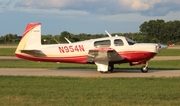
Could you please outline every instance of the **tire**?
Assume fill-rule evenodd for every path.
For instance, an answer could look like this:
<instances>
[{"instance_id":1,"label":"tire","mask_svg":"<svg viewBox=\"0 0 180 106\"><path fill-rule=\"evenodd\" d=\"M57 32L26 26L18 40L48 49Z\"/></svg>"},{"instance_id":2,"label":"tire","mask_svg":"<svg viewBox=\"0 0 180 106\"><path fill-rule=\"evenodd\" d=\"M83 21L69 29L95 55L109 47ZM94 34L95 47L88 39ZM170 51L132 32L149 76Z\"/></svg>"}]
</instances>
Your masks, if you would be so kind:
<instances>
[{"instance_id":1,"label":"tire","mask_svg":"<svg viewBox=\"0 0 180 106\"><path fill-rule=\"evenodd\" d=\"M144 66L141 67L141 72L143 73L147 73L148 71L148 67Z\"/></svg>"},{"instance_id":2,"label":"tire","mask_svg":"<svg viewBox=\"0 0 180 106\"><path fill-rule=\"evenodd\" d=\"M101 74L105 74L109 72L107 71L100 71Z\"/></svg>"},{"instance_id":3,"label":"tire","mask_svg":"<svg viewBox=\"0 0 180 106\"><path fill-rule=\"evenodd\" d=\"M108 68L108 72L113 72L114 68L114 64L109 64Z\"/></svg>"}]
</instances>

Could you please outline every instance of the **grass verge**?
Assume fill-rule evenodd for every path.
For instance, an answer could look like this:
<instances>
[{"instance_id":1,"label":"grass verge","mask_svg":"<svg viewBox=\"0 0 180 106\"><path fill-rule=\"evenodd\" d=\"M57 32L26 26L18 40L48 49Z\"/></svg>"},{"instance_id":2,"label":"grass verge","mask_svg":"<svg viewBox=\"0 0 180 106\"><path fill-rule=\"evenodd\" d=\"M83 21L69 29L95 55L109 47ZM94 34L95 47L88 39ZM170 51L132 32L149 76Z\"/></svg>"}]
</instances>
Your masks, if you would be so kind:
<instances>
[{"instance_id":1,"label":"grass verge","mask_svg":"<svg viewBox=\"0 0 180 106\"><path fill-rule=\"evenodd\" d=\"M162 51L161 51L156 55L158 56L180 56L180 49L166 49Z\"/></svg>"},{"instance_id":2,"label":"grass verge","mask_svg":"<svg viewBox=\"0 0 180 106\"><path fill-rule=\"evenodd\" d=\"M127 105L125 106L153 105L162 106L166 105L176 106L180 104L180 94L179 90L180 84L180 78L81 78L59 77L33 77L15 76L17 77L9 76L0 76L0 81L1 79L0 86L0 104L3 106L17 106L15 105L22 106L28 105L41 106L39 105L48 106L78 106L82 105L87 106L114 106Z\"/></svg>"},{"instance_id":3,"label":"grass verge","mask_svg":"<svg viewBox=\"0 0 180 106\"><path fill-rule=\"evenodd\" d=\"M0 56L14 56L14 51L15 53L16 48L0 48Z\"/></svg>"}]
</instances>

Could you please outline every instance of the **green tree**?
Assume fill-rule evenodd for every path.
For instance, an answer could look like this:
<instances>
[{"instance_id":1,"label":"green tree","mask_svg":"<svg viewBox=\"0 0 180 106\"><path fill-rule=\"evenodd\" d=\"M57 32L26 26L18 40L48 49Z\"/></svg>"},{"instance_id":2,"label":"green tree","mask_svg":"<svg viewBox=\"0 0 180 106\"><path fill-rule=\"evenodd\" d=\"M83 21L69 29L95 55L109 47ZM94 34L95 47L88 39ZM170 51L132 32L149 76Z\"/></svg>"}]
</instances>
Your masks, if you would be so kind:
<instances>
[{"instance_id":1,"label":"green tree","mask_svg":"<svg viewBox=\"0 0 180 106\"><path fill-rule=\"evenodd\" d=\"M68 31L64 31L62 32L61 33L60 38L60 42L63 43L67 43L66 39L65 38L65 37L70 40L71 39L71 35Z\"/></svg>"}]
</instances>

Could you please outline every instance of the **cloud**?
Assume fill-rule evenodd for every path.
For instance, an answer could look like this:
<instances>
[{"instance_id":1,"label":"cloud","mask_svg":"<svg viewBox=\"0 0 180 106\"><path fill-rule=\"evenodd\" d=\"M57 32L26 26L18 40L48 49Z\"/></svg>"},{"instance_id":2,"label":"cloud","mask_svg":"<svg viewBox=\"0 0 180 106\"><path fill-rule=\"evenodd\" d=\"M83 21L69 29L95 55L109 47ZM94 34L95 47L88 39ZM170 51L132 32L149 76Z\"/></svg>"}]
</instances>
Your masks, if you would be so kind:
<instances>
[{"instance_id":1,"label":"cloud","mask_svg":"<svg viewBox=\"0 0 180 106\"><path fill-rule=\"evenodd\" d=\"M97 0L91 0L93 1L89 0L22 0L15 5L25 7L27 7L25 6L39 8L50 9L54 8L58 9L56 8L61 9L73 9L77 8L75 9L80 9L82 8L84 4L87 5L86 3L90 3L97 2Z\"/></svg>"},{"instance_id":2,"label":"cloud","mask_svg":"<svg viewBox=\"0 0 180 106\"><path fill-rule=\"evenodd\" d=\"M122 3L122 4L120 5L124 7L121 9L125 9L125 12L131 12L129 13L136 12L142 14L142 15L159 16L165 15L172 11L178 11L180 10L180 6L179 8L180 1L178 0L119 0L119 4Z\"/></svg>"},{"instance_id":3,"label":"cloud","mask_svg":"<svg viewBox=\"0 0 180 106\"><path fill-rule=\"evenodd\" d=\"M178 0L14 0L13 2L10 0L5 0L8 2L4 2L4 3L0 1L0 5L9 6L13 4L14 6L14 8L22 8L24 9L29 8L34 10L35 9L40 9L46 11L52 10L67 11L80 11L87 12L91 14L99 14L112 15L130 13L140 13L141 15L154 16L160 16L168 14L170 12L174 11L179 11L180 9L180 1Z\"/></svg>"}]
</instances>

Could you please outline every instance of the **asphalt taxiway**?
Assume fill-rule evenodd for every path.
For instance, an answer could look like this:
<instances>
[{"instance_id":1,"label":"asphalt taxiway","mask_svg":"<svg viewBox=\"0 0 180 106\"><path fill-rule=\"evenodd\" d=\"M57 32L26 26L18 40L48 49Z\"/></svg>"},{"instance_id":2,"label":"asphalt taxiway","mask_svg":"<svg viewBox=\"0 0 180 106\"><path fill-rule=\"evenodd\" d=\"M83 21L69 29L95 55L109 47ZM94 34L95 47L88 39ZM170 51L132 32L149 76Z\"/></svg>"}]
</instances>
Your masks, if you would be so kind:
<instances>
[{"instance_id":1,"label":"asphalt taxiway","mask_svg":"<svg viewBox=\"0 0 180 106\"><path fill-rule=\"evenodd\" d=\"M0 68L0 75L9 76L60 76L77 77L180 77L180 70L151 70L147 73L141 73L141 71L139 70L128 70L114 69L116 70L112 73L108 73L102 74L96 71L96 69L33 69L15 68Z\"/></svg>"}]
</instances>

